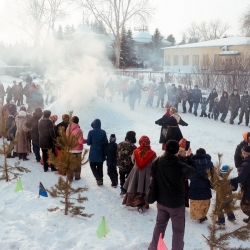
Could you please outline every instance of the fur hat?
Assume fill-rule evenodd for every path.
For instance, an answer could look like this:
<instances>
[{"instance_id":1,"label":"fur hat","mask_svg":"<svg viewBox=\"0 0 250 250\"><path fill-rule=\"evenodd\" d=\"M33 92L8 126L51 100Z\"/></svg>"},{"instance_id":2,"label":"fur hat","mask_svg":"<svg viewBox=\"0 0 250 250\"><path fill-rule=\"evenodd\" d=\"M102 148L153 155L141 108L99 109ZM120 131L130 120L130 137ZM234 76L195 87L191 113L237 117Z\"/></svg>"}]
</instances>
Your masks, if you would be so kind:
<instances>
[{"instance_id":1,"label":"fur hat","mask_svg":"<svg viewBox=\"0 0 250 250\"><path fill-rule=\"evenodd\" d=\"M198 88L198 85L193 86L196 87Z\"/></svg>"},{"instance_id":2,"label":"fur hat","mask_svg":"<svg viewBox=\"0 0 250 250\"><path fill-rule=\"evenodd\" d=\"M49 118L51 115L51 111L49 110L45 110L43 113L44 118Z\"/></svg>"},{"instance_id":3,"label":"fur hat","mask_svg":"<svg viewBox=\"0 0 250 250\"><path fill-rule=\"evenodd\" d=\"M199 148L198 150L197 148L196 154L206 154L206 153L205 149L201 148Z\"/></svg>"},{"instance_id":4,"label":"fur hat","mask_svg":"<svg viewBox=\"0 0 250 250\"><path fill-rule=\"evenodd\" d=\"M246 90L242 93L247 94L248 94L248 91Z\"/></svg>"},{"instance_id":5,"label":"fur hat","mask_svg":"<svg viewBox=\"0 0 250 250\"><path fill-rule=\"evenodd\" d=\"M54 123L58 120L58 116L57 115L53 115L51 116L50 117L51 121Z\"/></svg>"},{"instance_id":6,"label":"fur hat","mask_svg":"<svg viewBox=\"0 0 250 250\"><path fill-rule=\"evenodd\" d=\"M166 152L173 154L175 154L179 152L179 145L178 141L173 140L169 140L166 144Z\"/></svg>"},{"instance_id":7,"label":"fur hat","mask_svg":"<svg viewBox=\"0 0 250 250\"><path fill-rule=\"evenodd\" d=\"M110 137L110 142L116 142L116 138L115 134L111 134Z\"/></svg>"},{"instance_id":8,"label":"fur hat","mask_svg":"<svg viewBox=\"0 0 250 250\"><path fill-rule=\"evenodd\" d=\"M217 96L214 100L214 102L219 102L219 98Z\"/></svg>"},{"instance_id":9,"label":"fur hat","mask_svg":"<svg viewBox=\"0 0 250 250\"><path fill-rule=\"evenodd\" d=\"M25 117L27 114L25 111L21 110L22 111L19 111L18 115L21 116Z\"/></svg>"},{"instance_id":10,"label":"fur hat","mask_svg":"<svg viewBox=\"0 0 250 250\"><path fill-rule=\"evenodd\" d=\"M79 122L79 118L77 116L73 116L72 118L72 122L78 124Z\"/></svg>"},{"instance_id":11,"label":"fur hat","mask_svg":"<svg viewBox=\"0 0 250 250\"><path fill-rule=\"evenodd\" d=\"M237 89L233 89L233 92L236 92L234 91L238 92L238 90Z\"/></svg>"},{"instance_id":12,"label":"fur hat","mask_svg":"<svg viewBox=\"0 0 250 250\"><path fill-rule=\"evenodd\" d=\"M177 109L175 107L171 107L170 109L170 113L172 113L173 114L177 112Z\"/></svg>"},{"instance_id":13,"label":"fur hat","mask_svg":"<svg viewBox=\"0 0 250 250\"><path fill-rule=\"evenodd\" d=\"M241 152L247 155L250 155L250 146L246 146L242 148Z\"/></svg>"},{"instance_id":14,"label":"fur hat","mask_svg":"<svg viewBox=\"0 0 250 250\"><path fill-rule=\"evenodd\" d=\"M62 120L65 121L69 121L69 117L70 118L68 114L64 114L63 116L62 114Z\"/></svg>"},{"instance_id":15,"label":"fur hat","mask_svg":"<svg viewBox=\"0 0 250 250\"><path fill-rule=\"evenodd\" d=\"M136 133L133 131L128 131L126 134L125 140L128 140L132 142L132 143L136 143Z\"/></svg>"},{"instance_id":16,"label":"fur hat","mask_svg":"<svg viewBox=\"0 0 250 250\"><path fill-rule=\"evenodd\" d=\"M182 138L179 142L179 150L181 151L185 151L186 149L186 144L187 140L184 138Z\"/></svg>"},{"instance_id":17,"label":"fur hat","mask_svg":"<svg viewBox=\"0 0 250 250\"><path fill-rule=\"evenodd\" d=\"M25 106L21 106L20 108L20 112L22 110L26 112L27 110Z\"/></svg>"}]
</instances>

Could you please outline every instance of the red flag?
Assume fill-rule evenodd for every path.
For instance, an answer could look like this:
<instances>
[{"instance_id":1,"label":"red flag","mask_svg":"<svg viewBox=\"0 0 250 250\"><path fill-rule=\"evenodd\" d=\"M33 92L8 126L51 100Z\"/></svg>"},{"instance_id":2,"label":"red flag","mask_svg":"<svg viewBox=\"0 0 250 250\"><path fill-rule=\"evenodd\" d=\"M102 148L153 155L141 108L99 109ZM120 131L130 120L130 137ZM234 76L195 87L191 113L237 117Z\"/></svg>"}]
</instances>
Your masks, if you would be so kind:
<instances>
[{"instance_id":1,"label":"red flag","mask_svg":"<svg viewBox=\"0 0 250 250\"><path fill-rule=\"evenodd\" d=\"M157 250L168 250L168 249L164 242L162 238L162 233L160 233L158 244L157 246Z\"/></svg>"}]
</instances>

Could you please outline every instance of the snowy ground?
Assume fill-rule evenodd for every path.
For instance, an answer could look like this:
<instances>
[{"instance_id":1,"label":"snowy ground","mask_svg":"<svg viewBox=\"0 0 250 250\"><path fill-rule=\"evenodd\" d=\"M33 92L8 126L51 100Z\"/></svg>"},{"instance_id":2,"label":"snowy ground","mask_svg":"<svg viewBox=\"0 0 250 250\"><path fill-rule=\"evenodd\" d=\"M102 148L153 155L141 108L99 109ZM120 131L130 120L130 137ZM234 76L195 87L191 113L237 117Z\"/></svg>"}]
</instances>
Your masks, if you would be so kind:
<instances>
[{"instance_id":1,"label":"snowy ground","mask_svg":"<svg viewBox=\"0 0 250 250\"><path fill-rule=\"evenodd\" d=\"M104 169L104 186L99 188L96 184L88 164L82 168L81 180L73 183L73 187L86 186L90 189L85 194L89 200L85 203L86 213L95 214L90 218L84 219L67 217L61 212L48 212L47 209L60 205L59 201L52 198L38 198L38 187L40 180L47 189L55 184L59 175L53 172L44 173L42 165L37 163L31 153L29 162L21 162L21 166L29 168L32 172L21 176L24 190L14 193L16 181L8 183L2 181L0 187L0 249L24 250L28 249L43 250L65 250L69 249L78 250L146 250L151 240L157 212L155 204L151 205L149 210L143 214L139 214L136 209L121 206L122 200L119 189L111 188L109 178L106 174L106 165ZM145 95L140 105L136 105L135 111L130 111L127 103L122 103L121 96L116 95L112 104L96 97L90 104L74 109L74 114L80 117L80 124L86 138L90 125L94 118L100 118L102 122L102 128L106 130L108 135L115 133L117 137L117 142L121 142L124 138L127 131L132 130L136 131L137 140L143 135L150 136L152 148L158 155L162 154L161 147L158 142L161 128L153 123L164 114L165 109L145 106ZM213 162L217 161L217 153L223 153L223 163L232 166L235 147L242 139L241 133L249 129L245 125L230 125L227 118L225 124L206 118L195 117L191 114L183 114L182 118L190 125L186 127L181 127L184 137L191 141L191 148L195 152L197 148L202 147L212 156ZM207 235L207 229L210 219L202 224L189 219L189 209L186 210L185 250L208 249L201 234ZM105 238L97 239L96 230L103 215L111 231ZM71 109L70 103L58 102L51 105L52 113L60 116ZM237 219L235 223L226 222L226 228L230 230L243 224L242 220L245 216L240 210L236 215ZM170 221L164 240L169 249L171 249L172 230ZM236 240L231 240L230 247L239 247L240 243ZM241 244L245 247L249 246L249 242ZM15 160L10 159L9 163L14 164ZM236 170L231 175L236 176Z\"/></svg>"}]
</instances>

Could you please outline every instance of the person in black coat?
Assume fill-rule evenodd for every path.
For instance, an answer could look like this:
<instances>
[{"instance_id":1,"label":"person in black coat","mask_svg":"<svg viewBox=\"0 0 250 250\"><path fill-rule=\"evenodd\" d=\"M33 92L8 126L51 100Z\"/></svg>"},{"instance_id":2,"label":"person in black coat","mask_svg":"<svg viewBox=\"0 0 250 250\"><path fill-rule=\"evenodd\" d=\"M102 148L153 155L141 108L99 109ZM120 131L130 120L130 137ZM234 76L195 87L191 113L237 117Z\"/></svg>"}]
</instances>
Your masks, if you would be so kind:
<instances>
[{"instance_id":1,"label":"person in black coat","mask_svg":"<svg viewBox=\"0 0 250 250\"><path fill-rule=\"evenodd\" d=\"M202 95L201 91L198 87L198 85L195 85L193 91L193 97L194 111L194 115L197 116L197 111L199 104L200 102L201 104L202 99Z\"/></svg>"},{"instance_id":2,"label":"person in black coat","mask_svg":"<svg viewBox=\"0 0 250 250\"><path fill-rule=\"evenodd\" d=\"M56 135L56 137L60 137L61 136L60 133L60 127L64 127L63 128L66 133L66 130L69 124L69 118L70 118L68 114L64 114L63 116L62 114L62 122L56 125L55 131Z\"/></svg>"},{"instance_id":3,"label":"person in black coat","mask_svg":"<svg viewBox=\"0 0 250 250\"><path fill-rule=\"evenodd\" d=\"M34 155L35 153L36 161L39 162L40 162L41 158L40 153L39 140L39 136L38 123L43 114L41 108L36 108L32 115L32 116L26 123L26 125L27 127L33 129L30 131L32 143L33 149Z\"/></svg>"},{"instance_id":4,"label":"person in black coat","mask_svg":"<svg viewBox=\"0 0 250 250\"><path fill-rule=\"evenodd\" d=\"M1 81L0 82L0 97L2 100L2 105L4 102L5 90L3 85Z\"/></svg>"},{"instance_id":5,"label":"person in black coat","mask_svg":"<svg viewBox=\"0 0 250 250\"><path fill-rule=\"evenodd\" d=\"M163 82L162 80L160 83L159 81L159 86L157 87L155 91L157 91L158 94L157 105L156 107L158 107L161 101L161 107L164 108L164 95L165 95L167 91L164 83Z\"/></svg>"},{"instance_id":6,"label":"person in black coat","mask_svg":"<svg viewBox=\"0 0 250 250\"><path fill-rule=\"evenodd\" d=\"M201 148L196 151L196 154L192 158L193 164L196 168L197 174L191 178L189 190L188 195L189 200L190 198L190 215L191 219L199 220L201 224L204 220L208 220L206 216L210 206L210 200L212 196L211 191L211 186L210 182L208 178L207 171L208 169L212 175L213 168L213 164L211 160L211 156L203 149Z\"/></svg>"},{"instance_id":7,"label":"person in black coat","mask_svg":"<svg viewBox=\"0 0 250 250\"><path fill-rule=\"evenodd\" d=\"M243 191L243 195L241 201L241 208L243 212L244 213L249 217L244 219L243 218L243 222L248 223L250 222L250 146L244 146L242 150L242 155L244 159L241 165L241 170L238 177L231 179L231 181L230 181L232 186L235 186L241 183L241 190Z\"/></svg>"},{"instance_id":8,"label":"person in black coat","mask_svg":"<svg viewBox=\"0 0 250 250\"><path fill-rule=\"evenodd\" d=\"M190 89L188 91L188 98L189 108L188 112L191 113L192 113L193 103L193 91L194 90Z\"/></svg>"},{"instance_id":9,"label":"person in black coat","mask_svg":"<svg viewBox=\"0 0 250 250\"><path fill-rule=\"evenodd\" d=\"M243 162L243 159L241 150L246 146L250 146L250 132L246 131L247 132L243 132L242 137L243 135L243 141L239 142L241 143L237 145L234 156L235 167L237 168L237 172L240 173L241 169L241 166Z\"/></svg>"},{"instance_id":10,"label":"person in black coat","mask_svg":"<svg viewBox=\"0 0 250 250\"><path fill-rule=\"evenodd\" d=\"M228 92L224 91L223 92L223 93L220 99L219 103L220 109L220 113L222 113L222 115L220 119L222 123L223 122L224 124L225 120L226 116L227 116L228 110L227 104L228 98Z\"/></svg>"},{"instance_id":11,"label":"person in black coat","mask_svg":"<svg viewBox=\"0 0 250 250\"><path fill-rule=\"evenodd\" d=\"M168 100L170 103L170 107L174 106L175 104L177 89L175 86L175 84L172 84L171 88L168 90Z\"/></svg>"},{"instance_id":12,"label":"person in black coat","mask_svg":"<svg viewBox=\"0 0 250 250\"><path fill-rule=\"evenodd\" d=\"M38 124L39 138L39 146L42 150L43 154L44 170L44 172L47 172L48 170L48 151L54 147L56 137L53 124L50 118L49 118L51 115L51 111L47 110L46 109L43 113L43 117L39 120ZM52 164L51 169L52 171L56 171L56 170Z\"/></svg>"},{"instance_id":13,"label":"person in black coat","mask_svg":"<svg viewBox=\"0 0 250 250\"><path fill-rule=\"evenodd\" d=\"M164 123L163 128L166 129L166 133L164 141L165 144L168 140L175 140L179 142L183 137L183 136L179 127L179 125L185 126L189 126L188 125L185 121L183 121L177 112L175 107L171 107L170 110L170 115L171 115Z\"/></svg>"},{"instance_id":14,"label":"person in black coat","mask_svg":"<svg viewBox=\"0 0 250 250\"><path fill-rule=\"evenodd\" d=\"M105 153L108 170L108 174L110 178L111 182L111 187L112 187L116 188L118 184L118 179L117 164L117 160L116 156L117 152L117 147L116 138L115 134L111 134L110 138L110 142L106 145L105 149Z\"/></svg>"},{"instance_id":15,"label":"person in black coat","mask_svg":"<svg viewBox=\"0 0 250 250\"><path fill-rule=\"evenodd\" d=\"M153 250L157 249L158 242L160 233L162 233L162 237L164 237L166 227L170 218L171 218L173 231L172 249L184 249L184 244L183 237L184 239L185 221L185 188L184 179L192 177L196 172L194 168L184 163L182 163L178 157L179 147L179 142L171 140L166 143L166 152L162 156L158 157L153 161L152 166L153 169L156 169L155 181L157 186L157 218L151 243L148 250ZM186 156L190 155L187 152ZM191 153L191 150L188 152Z\"/></svg>"},{"instance_id":16,"label":"person in black coat","mask_svg":"<svg viewBox=\"0 0 250 250\"><path fill-rule=\"evenodd\" d=\"M214 87L211 93L210 93L207 99L207 104L209 104L209 109L208 118L210 118L210 115L213 109L214 103L215 98L218 97L218 93L217 93L215 88ZM211 117L212 119L213 117L213 112Z\"/></svg>"}]
</instances>

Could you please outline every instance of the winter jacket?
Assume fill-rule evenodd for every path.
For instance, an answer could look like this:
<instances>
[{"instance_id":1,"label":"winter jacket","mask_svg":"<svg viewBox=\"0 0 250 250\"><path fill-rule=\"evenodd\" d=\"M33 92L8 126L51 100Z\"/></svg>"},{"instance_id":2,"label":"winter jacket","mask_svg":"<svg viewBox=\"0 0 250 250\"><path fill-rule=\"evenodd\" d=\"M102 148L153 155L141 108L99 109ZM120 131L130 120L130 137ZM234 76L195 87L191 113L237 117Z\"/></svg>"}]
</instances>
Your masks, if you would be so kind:
<instances>
[{"instance_id":1,"label":"winter jacket","mask_svg":"<svg viewBox=\"0 0 250 250\"><path fill-rule=\"evenodd\" d=\"M34 112L32 117L26 122L26 126L31 129L31 133L30 131L31 136L31 140L34 141L39 142L39 136L38 123L41 117L42 117L42 113L36 112Z\"/></svg>"},{"instance_id":2,"label":"winter jacket","mask_svg":"<svg viewBox=\"0 0 250 250\"><path fill-rule=\"evenodd\" d=\"M12 89L8 86L6 90L7 95L6 100L7 101L8 101L12 100L13 96L12 93Z\"/></svg>"},{"instance_id":3,"label":"winter jacket","mask_svg":"<svg viewBox=\"0 0 250 250\"><path fill-rule=\"evenodd\" d=\"M217 92L213 93L215 92L211 92L209 95L209 97L208 97L206 102L213 106L214 102L214 100L217 96L218 98L218 93Z\"/></svg>"},{"instance_id":4,"label":"winter jacket","mask_svg":"<svg viewBox=\"0 0 250 250\"><path fill-rule=\"evenodd\" d=\"M134 166L129 175L123 187L126 191L127 189L127 193L138 193L145 194L147 191L150 184L150 180L151 168L152 162L154 159L150 162L148 164L143 170L139 170L138 166L137 166L134 158L134 154L132 154L131 158L134 165Z\"/></svg>"},{"instance_id":5,"label":"winter jacket","mask_svg":"<svg viewBox=\"0 0 250 250\"><path fill-rule=\"evenodd\" d=\"M201 109L202 111L206 111L207 102L203 100L201 104Z\"/></svg>"},{"instance_id":6,"label":"winter jacket","mask_svg":"<svg viewBox=\"0 0 250 250\"><path fill-rule=\"evenodd\" d=\"M101 129L101 121L98 119L97 119L92 122L91 126L93 129L94 130L89 131L87 139L87 145L89 145L90 146L89 157L90 162L103 162L105 159L104 155L105 153L105 147L108 142L106 133L105 131Z\"/></svg>"},{"instance_id":7,"label":"winter jacket","mask_svg":"<svg viewBox=\"0 0 250 250\"><path fill-rule=\"evenodd\" d=\"M248 157L244 159L241 166L241 170L238 176L238 177L231 179L231 183L233 187L239 183L241 183L242 184L241 189L243 192L243 196L247 198L250 198L250 156L248 156Z\"/></svg>"},{"instance_id":8,"label":"winter jacket","mask_svg":"<svg viewBox=\"0 0 250 250\"><path fill-rule=\"evenodd\" d=\"M69 123L62 121L61 123L57 124L55 129L56 137L59 137L60 135L59 128L62 127L63 127L65 132L66 132L67 128L69 124Z\"/></svg>"},{"instance_id":9,"label":"winter jacket","mask_svg":"<svg viewBox=\"0 0 250 250\"><path fill-rule=\"evenodd\" d=\"M18 141L16 145L14 147L14 151L18 153L25 153L30 152L30 142L29 135L28 133L31 129L26 126L26 117L17 115L15 119L17 129L16 134L19 135Z\"/></svg>"},{"instance_id":10,"label":"winter jacket","mask_svg":"<svg viewBox=\"0 0 250 250\"><path fill-rule=\"evenodd\" d=\"M30 92L29 91L31 84L29 83L27 83L23 89L23 93L26 97L26 101L27 103L31 103L32 102L32 98Z\"/></svg>"},{"instance_id":11,"label":"winter jacket","mask_svg":"<svg viewBox=\"0 0 250 250\"><path fill-rule=\"evenodd\" d=\"M190 178L197 172L194 168L184 163L180 162L179 158L176 156L167 152L165 152L162 156L157 158L153 161L152 166L156 163L156 172L157 194L157 202L162 205L171 208L177 208L185 205L185 186L184 179Z\"/></svg>"},{"instance_id":12,"label":"winter jacket","mask_svg":"<svg viewBox=\"0 0 250 250\"><path fill-rule=\"evenodd\" d=\"M188 126L188 124L184 121L182 120L178 114L175 114L166 120L166 121L163 127L163 128L167 129L167 133L165 139L164 138L164 143L165 143L169 140L175 140L179 142L183 137L183 136L179 127L179 125L184 126Z\"/></svg>"},{"instance_id":13,"label":"winter jacket","mask_svg":"<svg viewBox=\"0 0 250 250\"><path fill-rule=\"evenodd\" d=\"M188 92L188 102L191 102L192 104L193 100L193 93L191 89L191 92Z\"/></svg>"},{"instance_id":14,"label":"winter jacket","mask_svg":"<svg viewBox=\"0 0 250 250\"><path fill-rule=\"evenodd\" d=\"M1 97L3 102L4 100L3 99L5 95L5 90L3 84L0 84L0 99Z\"/></svg>"},{"instance_id":15,"label":"winter jacket","mask_svg":"<svg viewBox=\"0 0 250 250\"><path fill-rule=\"evenodd\" d=\"M166 128L165 128L167 124L167 120L170 118L165 115L163 117L156 121L155 120L155 124L159 125L161 126L161 130L160 135L159 143L164 143L165 141L165 137L163 133L164 128L166 131Z\"/></svg>"},{"instance_id":16,"label":"winter jacket","mask_svg":"<svg viewBox=\"0 0 250 250\"><path fill-rule=\"evenodd\" d=\"M182 94L183 92L181 87L178 87L175 98L175 103L181 103L182 98Z\"/></svg>"},{"instance_id":17,"label":"winter jacket","mask_svg":"<svg viewBox=\"0 0 250 250\"><path fill-rule=\"evenodd\" d=\"M15 117L12 115L8 115L7 124L8 135L7 136L7 141L12 141L16 134L16 131L17 127L16 129Z\"/></svg>"},{"instance_id":18,"label":"winter jacket","mask_svg":"<svg viewBox=\"0 0 250 250\"><path fill-rule=\"evenodd\" d=\"M127 140L124 141L118 144L117 149L117 165L120 171L125 172L130 172L134 165L131 159L133 152L136 148L136 147L131 141Z\"/></svg>"},{"instance_id":19,"label":"winter jacket","mask_svg":"<svg viewBox=\"0 0 250 250\"><path fill-rule=\"evenodd\" d=\"M235 167L238 168L240 168L243 162L243 159L241 151L243 147L248 146L248 138L250 135L250 133L248 132L243 132L242 137L243 135L243 141L239 144L237 145L234 156Z\"/></svg>"},{"instance_id":20,"label":"winter jacket","mask_svg":"<svg viewBox=\"0 0 250 250\"><path fill-rule=\"evenodd\" d=\"M26 78L26 83L31 83L33 79L30 75L27 75Z\"/></svg>"},{"instance_id":21,"label":"winter jacket","mask_svg":"<svg viewBox=\"0 0 250 250\"><path fill-rule=\"evenodd\" d=\"M225 91L224 91L221 97L219 102L220 104L220 113L227 113L228 111L227 103L228 99L228 93ZM227 96L225 98L224 95L226 92Z\"/></svg>"},{"instance_id":22,"label":"winter jacket","mask_svg":"<svg viewBox=\"0 0 250 250\"><path fill-rule=\"evenodd\" d=\"M243 95L241 98L240 107L242 112L243 111L249 111L250 109L250 97L249 95L245 96Z\"/></svg>"},{"instance_id":23,"label":"winter jacket","mask_svg":"<svg viewBox=\"0 0 250 250\"><path fill-rule=\"evenodd\" d=\"M194 200L206 200L211 198L212 197L211 190L211 185L207 175L207 170L213 171L213 164L211 161L211 156L207 154L197 154L192 157L192 160L197 172L197 174L192 177L190 183L189 191L188 194L188 198Z\"/></svg>"},{"instance_id":24,"label":"winter jacket","mask_svg":"<svg viewBox=\"0 0 250 250\"><path fill-rule=\"evenodd\" d=\"M240 96L239 94L235 95L234 94L233 92L229 97L228 99L227 106L230 111L236 112L237 111L238 113L238 109L240 108Z\"/></svg>"},{"instance_id":25,"label":"winter jacket","mask_svg":"<svg viewBox=\"0 0 250 250\"><path fill-rule=\"evenodd\" d=\"M202 99L202 94L200 89L193 89L192 93L193 95L193 103L200 103Z\"/></svg>"},{"instance_id":26,"label":"winter jacket","mask_svg":"<svg viewBox=\"0 0 250 250\"><path fill-rule=\"evenodd\" d=\"M69 136L71 134L77 137L78 138L77 143L78 141L78 145L70 150L72 151L70 152L74 153L78 153L82 152L83 148L83 144L86 144L87 141L83 138L83 133L78 124L72 122L67 128L66 132L66 136Z\"/></svg>"},{"instance_id":27,"label":"winter jacket","mask_svg":"<svg viewBox=\"0 0 250 250\"><path fill-rule=\"evenodd\" d=\"M17 95L19 87L17 86L19 85L14 84L11 89L12 93L12 94L14 97L14 99L17 99Z\"/></svg>"},{"instance_id":28,"label":"winter jacket","mask_svg":"<svg viewBox=\"0 0 250 250\"><path fill-rule=\"evenodd\" d=\"M157 86L156 90L158 93L158 98L162 99L163 97L164 99L164 95L165 95L167 91L165 85L161 82L160 81L158 88Z\"/></svg>"},{"instance_id":29,"label":"winter jacket","mask_svg":"<svg viewBox=\"0 0 250 250\"><path fill-rule=\"evenodd\" d=\"M177 88L175 87L170 89L169 88L168 95L168 100L171 101L175 101L177 90Z\"/></svg>"},{"instance_id":30,"label":"winter jacket","mask_svg":"<svg viewBox=\"0 0 250 250\"><path fill-rule=\"evenodd\" d=\"M117 166L117 143L113 142L110 142L106 145L105 150L105 154L106 158L107 166Z\"/></svg>"},{"instance_id":31,"label":"winter jacket","mask_svg":"<svg viewBox=\"0 0 250 250\"><path fill-rule=\"evenodd\" d=\"M189 94L187 90L183 90L182 93L182 99L183 101L187 101L188 99L188 94Z\"/></svg>"},{"instance_id":32,"label":"winter jacket","mask_svg":"<svg viewBox=\"0 0 250 250\"><path fill-rule=\"evenodd\" d=\"M55 143L55 137L56 139L54 128L52 121L48 118L43 118L43 117L39 120L38 124L39 138L39 147L43 149L52 149Z\"/></svg>"},{"instance_id":33,"label":"winter jacket","mask_svg":"<svg viewBox=\"0 0 250 250\"><path fill-rule=\"evenodd\" d=\"M213 105L213 113L219 112L220 108L220 103L218 102L214 102Z\"/></svg>"}]
</instances>

